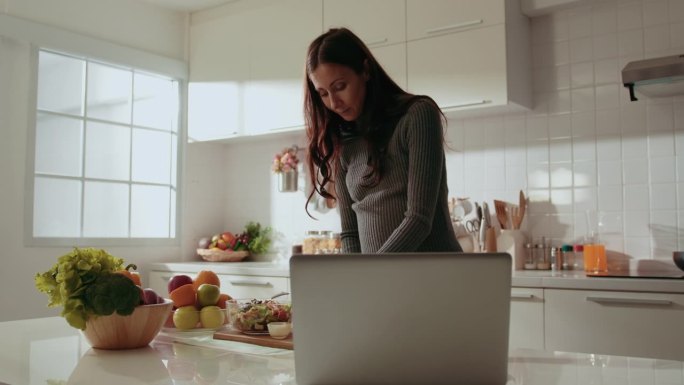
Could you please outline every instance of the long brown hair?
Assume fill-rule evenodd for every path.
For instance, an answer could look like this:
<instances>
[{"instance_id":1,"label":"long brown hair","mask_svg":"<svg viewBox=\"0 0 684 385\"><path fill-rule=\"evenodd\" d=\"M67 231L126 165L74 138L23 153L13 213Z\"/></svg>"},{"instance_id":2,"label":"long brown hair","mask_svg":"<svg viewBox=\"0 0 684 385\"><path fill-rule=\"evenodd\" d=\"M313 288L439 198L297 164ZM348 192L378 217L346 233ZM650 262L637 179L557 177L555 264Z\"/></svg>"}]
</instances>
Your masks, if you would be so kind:
<instances>
[{"instance_id":1,"label":"long brown hair","mask_svg":"<svg viewBox=\"0 0 684 385\"><path fill-rule=\"evenodd\" d=\"M393 81L377 61L368 48L356 35L346 28L332 28L315 39L308 47L305 69L304 112L308 146L306 162L313 188L307 199L307 206L315 193L329 199L336 198L324 188L332 179L334 168L338 166L339 153L343 132L353 130L354 134L363 138L367 144L371 155L368 162L370 169L366 179L369 185L376 185L382 179L384 162L382 154L398 120L417 96L408 93ZM346 122L337 114L326 108L309 77L321 64L338 64L348 67L361 76L367 70L366 94L362 114L355 123ZM425 97L427 99L437 106L432 99Z\"/></svg>"}]
</instances>

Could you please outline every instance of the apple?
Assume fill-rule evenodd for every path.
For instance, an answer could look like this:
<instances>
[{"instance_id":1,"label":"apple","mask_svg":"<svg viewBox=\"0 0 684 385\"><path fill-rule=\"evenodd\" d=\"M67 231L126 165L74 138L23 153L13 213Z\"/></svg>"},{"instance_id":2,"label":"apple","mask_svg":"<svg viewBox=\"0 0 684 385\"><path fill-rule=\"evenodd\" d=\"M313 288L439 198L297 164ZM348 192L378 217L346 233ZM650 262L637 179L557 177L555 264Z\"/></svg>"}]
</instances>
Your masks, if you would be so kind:
<instances>
[{"instance_id":1,"label":"apple","mask_svg":"<svg viewBox=\"0 0 684 385\"><path fill-rule=\"evenodd\" d=\"M186 284L192 284L193 280L190 276L186 275L174 275L169 281L167 286L168 292L169 293L170 293L177 288Z\"/></svg>"},{"instance_id":2,"label":"apple","mask_svg":"<svg viewBox=\"0 0 684 385\"><path fill-rule=\"evenodd\" d=\"M194 306L190 305L191 306L184 306L180 307L174 312L173 317L173 322L176 328L183 330L187 330L195 328L200 320L199 312L197 310Z\"/></svg>"},{"instance_id":3,"label":"apple","mask_svg":"<svg viewBox=\"0 0 684 385\"><path fill-rule=\"evenodd\" d=\"M158 295L153 289L149 288L145 288L144 290L143 288L144 303L145 305L154 304L160 303L159 300L160 297Z\"/></svg>"},{"instance_id":4,"label":"apple","mask_svg":"<svg viewBox=\"0 0 684 385\"><path fill-rule=\"evenodd\" d=\"M211 284L201 284L197 289L197 299L201 307L216 305L219 299L220 295L220 290L219 286Z\"/></svg>"},{"instance_id":5,"label":"apple","mask_svg":"<svg viewBox=\"0 0 684 385\"><path fill-rule=\"evenodd\" d=\"M223 325L225 320L225 316L224 311L217 306L204 306L200 311L200 322L204 328L218 328Z\"/></svg>"},{"instance_id":6,"label":"apple","mask_svg":"<svg viewBox=\"0 0 684 385\"><path fill-rule=\"evenodd\" d=\"M217 242L216 247L222 250L226 250L228 248L228 244L222 239L219 239Z\"/></svg>"},{"instance_id":7,"label":"apple","mask_svg":"<svg viewBox=\"0 0 684 385\"><path fill-rule=\"evenodd\" d=\"M221 235L221 239L223 239L225 241L227 245L230 245L235 237L235 236L233 233L229 232L223 232Z\"/></svg>"},{"instance_id":8,"label":"apple","mask_svg":"<svg viewBox=\"0 0 684 385\"><path fill-rule=\"evenodd\" d=\"M198 248L203 249L208 249L211 243L211 239L207 237L202 237L198 242Z\"/></svg>"}]
</instances>

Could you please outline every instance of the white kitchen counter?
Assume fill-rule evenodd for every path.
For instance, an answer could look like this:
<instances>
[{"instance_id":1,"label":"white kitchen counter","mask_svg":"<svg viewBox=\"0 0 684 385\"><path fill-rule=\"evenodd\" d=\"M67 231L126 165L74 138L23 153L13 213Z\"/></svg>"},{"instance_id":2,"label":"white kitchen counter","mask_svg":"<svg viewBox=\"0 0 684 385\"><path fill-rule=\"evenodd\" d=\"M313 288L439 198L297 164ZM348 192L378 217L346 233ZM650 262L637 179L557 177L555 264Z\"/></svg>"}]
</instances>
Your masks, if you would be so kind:
<instances>
[{"instance_id":1,"label":"white kitchen counter","mask_svg":"<svg viewBox=\"0 0 684 385\"><path fill-rule=\"evenodd\" d=\"M60 317L0 322L0 338L3 342L0 351L0 383L15 385L78 384L118 385L199 384L295 384L294 356L292 351L266 348L235 342L211 339L207 336L174 340L174 335L161 334L147 348L118 351L91 349L78 330L72 328ZM684 362L602 355L528 350L516 350L511 352L509 359L509 385L564 385L615 384L684 385Z\"/></svg>"},{"instance_id":2,"label":"white kitchen counter","mask_svg":"<svg viewBox=\"0 0 684 385\"><path fill-rule=\"evenodd\" d=\"M517 287L571 289L621 291L662 292L667 293L684 293L684 279L621 278L588 277L581 271L574 270L557 272L547 271L522 271L513 271L512 286ZM289 266L285 263L263 262L208 262L197 261L193 262L180 262L158 263L151 264L150 267L155 271L181 272L196 273L202 270L212 270L219 274L230 274L279 277L289 277Z\"/></svg>"}]
</instances>

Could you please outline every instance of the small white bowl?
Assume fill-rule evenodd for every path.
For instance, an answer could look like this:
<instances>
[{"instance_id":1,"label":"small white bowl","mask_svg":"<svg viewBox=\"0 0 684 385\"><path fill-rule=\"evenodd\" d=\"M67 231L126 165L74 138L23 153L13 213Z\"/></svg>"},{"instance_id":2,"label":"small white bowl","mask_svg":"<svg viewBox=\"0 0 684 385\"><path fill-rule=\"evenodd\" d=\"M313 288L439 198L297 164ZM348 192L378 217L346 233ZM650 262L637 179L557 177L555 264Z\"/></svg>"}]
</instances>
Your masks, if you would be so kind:
<instances>
[{"instance_id":1,"label":"small white bowl","mask_svg":"<svg viewBox=\"0 0 684 385\"><path fill-rule=\"evenodd\" d=\"M288 337L291 332L292 328L292 324L289 322L271 322L267 324L269 334L272 338L279 339L284 339Z\"/></svg>"}]
</instances>

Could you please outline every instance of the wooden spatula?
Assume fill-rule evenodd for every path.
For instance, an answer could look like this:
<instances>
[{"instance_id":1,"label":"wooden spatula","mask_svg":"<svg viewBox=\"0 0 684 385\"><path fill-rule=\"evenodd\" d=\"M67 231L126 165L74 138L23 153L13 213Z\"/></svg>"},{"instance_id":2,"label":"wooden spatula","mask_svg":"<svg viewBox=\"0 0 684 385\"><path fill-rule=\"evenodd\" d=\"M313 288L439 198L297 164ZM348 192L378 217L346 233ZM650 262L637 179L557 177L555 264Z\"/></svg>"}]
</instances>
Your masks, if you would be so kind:
<instances>
[{"instance_id":1,"label":"wooden spatula","mask_svg":"<svg viewBox=\"0 0 684 385\"><path fill-rule=\"evenodd\" d=\"M506 229L507 227L508 219L507 206L506 202L499 200L494 200L495 208L496 213L498 221L501 227L501 229Z\"/></svg>"},{"instance_id":2,"label":"wooden spatula","mask_svg":"<svg viewBox=\"0 0 684 385\"><path fill-rule=\"evenodd\" d=\"M521 224L523 220L526 209L526 199L524 194L521 189L519 199L519 206L513 208L511 213L513 229L520 229Z\"/></svg>"}]
</instances>

